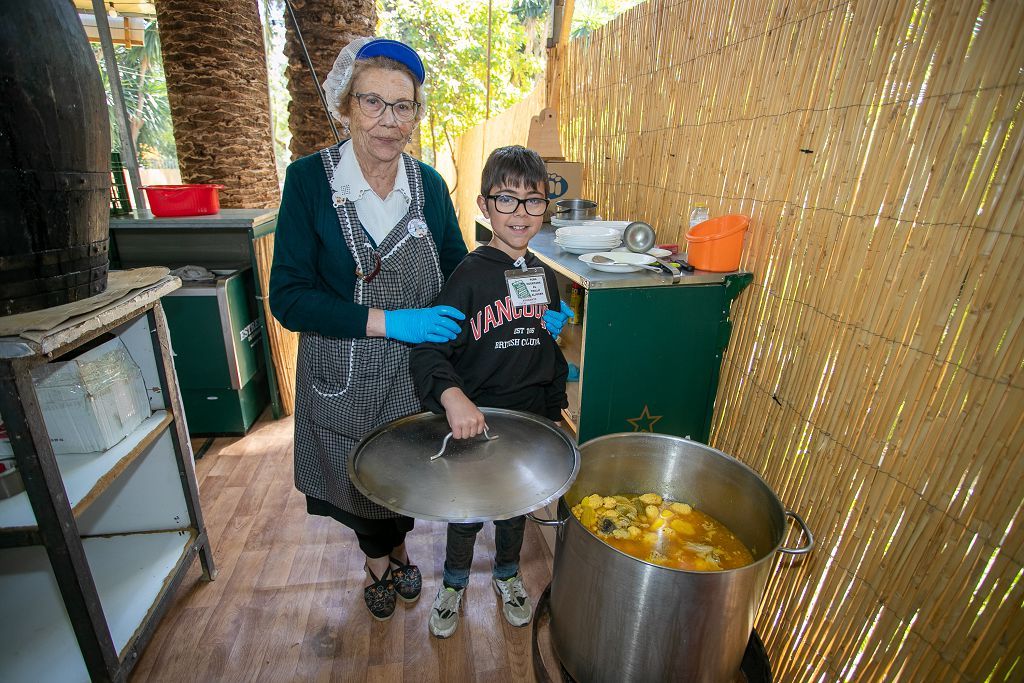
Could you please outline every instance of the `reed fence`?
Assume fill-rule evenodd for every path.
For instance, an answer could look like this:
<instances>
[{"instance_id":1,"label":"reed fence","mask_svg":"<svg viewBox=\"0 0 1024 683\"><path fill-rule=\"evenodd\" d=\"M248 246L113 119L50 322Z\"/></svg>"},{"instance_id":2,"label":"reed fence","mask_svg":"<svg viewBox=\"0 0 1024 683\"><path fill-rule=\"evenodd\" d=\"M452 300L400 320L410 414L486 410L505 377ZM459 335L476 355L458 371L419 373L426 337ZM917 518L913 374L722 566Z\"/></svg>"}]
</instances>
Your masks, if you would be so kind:
<instances>
[{"instance_id":1,"label":"reed fence","mask_svg":"<svg viewBox=\"0 0 1024 683\"><path fill-rule=\"evenodd\" d=\"M280 400L283 415L291 415L294 410L294 401L298 340L299 334L283 327L271 313L269 303L269 279L273 262L275 235L267 235L255 240L255 250L260 273L261 303L264 308L266 331L270 342L273 367L267 369L268 373L275 372Z\"/></svg>"},{"instance_id":2,"label":"reed fence","mask_svg":"<svg viewBox=\"0 0 1024 683\"><path fill-rule=\"evenodd\" d=\"M598 201L604 218L646 220L656 227L660 243L683 243L689 208L700 200L713 214L742 213L752 217L742 264L756 281L733 305L734 331L717 395L712 444L752 465L817 534L817 548L800 563L778 558L757 621L778 681L1024 680L1024 596L1021 512L1024 502L1024 286L1024 135L1024 3L989 0L651 0L563 49L559 91L562 145L567 158L585 164L585 196ZM460 206L464 230L472 220L465 190L491 146L525 140L527 116L541 109L533 100L465 136L459 143Z\"/></svg>"}]
</instances>

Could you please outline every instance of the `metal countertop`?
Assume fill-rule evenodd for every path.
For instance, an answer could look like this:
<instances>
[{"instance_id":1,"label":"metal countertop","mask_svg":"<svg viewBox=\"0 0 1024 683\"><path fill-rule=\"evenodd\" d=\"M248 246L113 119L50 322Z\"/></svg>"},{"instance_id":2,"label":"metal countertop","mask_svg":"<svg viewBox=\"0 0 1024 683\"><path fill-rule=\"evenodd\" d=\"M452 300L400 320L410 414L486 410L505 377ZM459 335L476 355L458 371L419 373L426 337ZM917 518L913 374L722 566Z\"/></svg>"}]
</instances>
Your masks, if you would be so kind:
<instances>
[{"instance_id":1,"label":"metal countertop","mask_svg":"<svg viewBox=\"0 0 1024 683\"><path fill-rule=\"evenodd\" d=\"M576 283L588 289L606 289L635 287L703 285L724 283L727 276L743 272L720 273L696 270L691 273L682 272L675 283L673 277L645 270L625 273L611 273L593 269L578 259L578 255L565 251L555 243L555 227L545 222L542 229L530 242L529 249L554 270ZM481 216L476 218L477 222L489 229L489 222Z\"/></svg>"},{"instance_id":2,"label":"metal countertop","mask_svg":"<svg viewBox=\"0 0 1024 683\"><path fill-rule=\"evenodd\" d=\"M278 212L278 208L258 209L237 209L225 208L214 214L179 217L157 217L148 211L134 211L128 215L109 218L111 229L127 228L166 229L195 229L212 230L225 229L229 230L246 229L276 220Z\"/></svg>"}]
</instances>

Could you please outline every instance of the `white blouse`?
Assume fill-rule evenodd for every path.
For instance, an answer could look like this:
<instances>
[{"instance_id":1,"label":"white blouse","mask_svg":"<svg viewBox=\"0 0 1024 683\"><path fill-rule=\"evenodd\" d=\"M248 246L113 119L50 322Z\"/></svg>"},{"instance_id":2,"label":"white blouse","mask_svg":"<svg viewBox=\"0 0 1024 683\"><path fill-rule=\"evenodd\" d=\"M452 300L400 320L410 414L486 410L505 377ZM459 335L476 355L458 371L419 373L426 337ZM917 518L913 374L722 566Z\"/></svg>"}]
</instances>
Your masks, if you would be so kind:
<instances>
[{"instance_id":1,"label":"white blouse","mask_svg":"<svg viewBox=\"0 0 1024 683\"><path fill-rule=\"evenodd\" d=\"M408 211L411 201L411 193L404 163L400 157L393 190L383 199L370 187L361 170L350 140L340 146L340 159L335 171L331 185L333 190L353 202L358 216L364 228L378 246Z\"/></svg>"}]
</instances>

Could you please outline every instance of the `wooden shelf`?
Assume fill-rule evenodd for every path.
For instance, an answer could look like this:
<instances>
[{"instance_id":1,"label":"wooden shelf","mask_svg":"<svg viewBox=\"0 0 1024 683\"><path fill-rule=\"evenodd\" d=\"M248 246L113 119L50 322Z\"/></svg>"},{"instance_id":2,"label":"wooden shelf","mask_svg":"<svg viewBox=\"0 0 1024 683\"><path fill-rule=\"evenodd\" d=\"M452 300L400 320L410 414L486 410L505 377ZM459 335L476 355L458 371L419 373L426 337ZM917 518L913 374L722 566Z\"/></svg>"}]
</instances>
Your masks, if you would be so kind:
<instances>
[{"instance_id":1,"label":"wooden shelf","mask_svg":"<svg viewBox=\"0 0 1024 683\"><path fill-rule=\"evenodd\" d=\"M201 513L193 460L189 451L165 315L159 297L179 287L178 278L165 278L153 286L73 320L69 324L31 339L0 339L0 400L12 442L34 444L15 455L27 492L0 502L0 681L51 681L126 680L194 559L199 558L205 579L211 581L216 572ZM52 455L47 448L50 440L39 402L30 398L33 369L108 332L120 338L141 371L153 413L119 443L100 453Z\"/></svg>"},{"instance_id":2,"label":"wooden shelf","mask_svg":"<svg viewBox=\"0 0 1024 683\"><path fill-rule=\"evenodd\" d=\"M84 511L173 421L173 417L168 411L157 411L120 442L106 451L86 454L64 454L55 456L60 470L71 507L76 515ZM0 529L35 529L37 524L27 493L23 492L15 496L0 501Z\"/></svg>"},{"instance_id":3,"label":"wooden shelf","mask_svg":"<svg viewBox=\"0 0 1024 683\"><path fill-rule=\"evenodd\" d=\"M568 407L562 410L563 419L573 432L578 434L578 420L580 412L580 399L579 382L568 382L566 385L566 391L568 403Z\"/></svg>"},{"instance_id":4,"label":"wooden shelf","mask_svg":"<svg viewBox=\"0 0 1024 683\"><path fill-rule=\"evenodd\" d=\"M0 556L0 573L3 577L5 598L0 602L0 655L5 681L89 681L89 676L44 548L37 546L5 550ZM179 564L188 553L195 536L192 532L163 532L83 539L83 544L115 647L120 654L136 633Z\"/></svg>"}]
</instances>

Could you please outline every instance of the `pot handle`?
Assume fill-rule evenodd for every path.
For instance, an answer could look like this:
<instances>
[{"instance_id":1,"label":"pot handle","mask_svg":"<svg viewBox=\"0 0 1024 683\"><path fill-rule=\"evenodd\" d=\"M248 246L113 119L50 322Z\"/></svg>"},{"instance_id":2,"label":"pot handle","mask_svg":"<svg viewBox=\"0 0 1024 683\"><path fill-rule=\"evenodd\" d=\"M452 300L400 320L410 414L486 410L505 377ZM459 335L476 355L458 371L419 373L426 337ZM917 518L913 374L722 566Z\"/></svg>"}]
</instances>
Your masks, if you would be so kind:
<instances>
[{"instance_id":1,"label":"pot handle","mask_svg":"<svg viewBox=\"0 0 1024 683\"><path fill-rule=\"evenodd\" d=\"M537 517L533 512L525 514L532 521L543 526L562 527L567 521L567 519L545 519Z\"/></svg>"},{"instance_id":2,"label":"pot handle","mask_svg":"<svg viewBox=\"0 0 1024 683\"><path fill-rule=\"evenodd\" d=\"M794 519L800 526L803 534L807 541L807 545L797 548L792 548L782 547L778 549L781 552L795 555L806 554L814 547L814 540L813 535L800 515L790 510L786 510L785 515Z\"/></svg>"},{"instance_id":3,"label":"pot handle","mask_svg":"<svg viewBox=\"0 0 1024 683\"><path fill-rule=\"evenodd\" d=\"M453 435L453 432L449 431L443 440L439 451L430 457L430 461L433 461L443 456L444 453L449 442ZM491 436L486 425L485 424L483 435L486 441L492 441L498 439L498 435Z\"/></svg>"}]
</instances>

